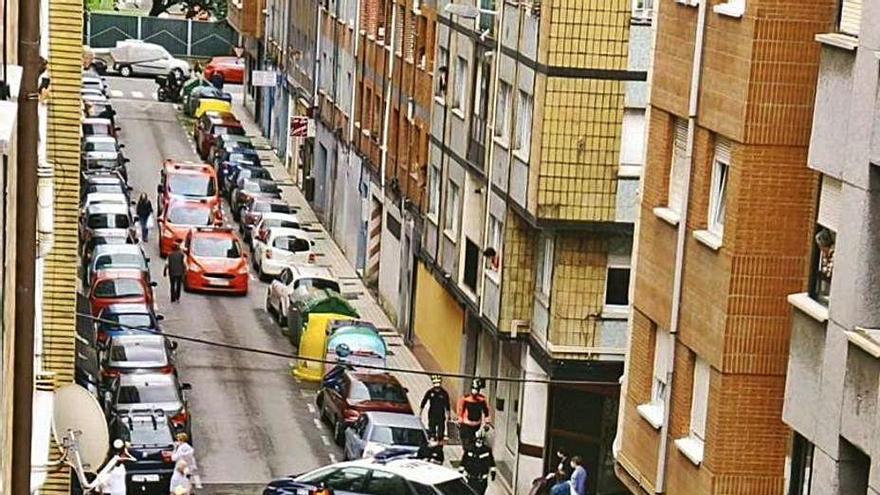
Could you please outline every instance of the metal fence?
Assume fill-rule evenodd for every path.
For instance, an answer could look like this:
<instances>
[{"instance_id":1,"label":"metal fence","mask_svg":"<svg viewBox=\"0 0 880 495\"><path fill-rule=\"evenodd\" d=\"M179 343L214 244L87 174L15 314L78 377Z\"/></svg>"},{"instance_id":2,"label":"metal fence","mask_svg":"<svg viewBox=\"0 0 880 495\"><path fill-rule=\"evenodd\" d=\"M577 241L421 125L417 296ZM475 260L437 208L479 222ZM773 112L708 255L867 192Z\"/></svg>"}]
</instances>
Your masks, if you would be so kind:
<instances>
[{"instance_id":1,"label":"metal fence","mask_svg":"<svg viewBox=\"0 0 880 495\"><path fill-rule=\"evenodd\" d=\"M158 44L166 48L174 56L209 57L221 55L231 55L237 40L237 34L225 21L211 22L166 18L100 13L89 13L86 18L85 43L94 48L106 48L115 46L118 41L129 39L138 39Z\"/></svg>"}]
</instances>

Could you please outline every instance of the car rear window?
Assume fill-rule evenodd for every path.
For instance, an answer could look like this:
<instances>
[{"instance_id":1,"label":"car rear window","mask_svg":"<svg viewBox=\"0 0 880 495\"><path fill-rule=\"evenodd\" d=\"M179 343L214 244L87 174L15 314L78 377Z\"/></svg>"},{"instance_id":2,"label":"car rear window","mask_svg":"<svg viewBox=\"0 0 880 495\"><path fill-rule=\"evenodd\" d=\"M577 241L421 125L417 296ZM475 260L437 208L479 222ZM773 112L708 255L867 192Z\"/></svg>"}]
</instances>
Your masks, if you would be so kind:
<instances>
[{"instance_id":1,"label":"car rear window","mask_svg":"<svg viewBox=\"0 0 880 495\"><path fill-rule=\"evenodd\" d=\"M210 175L190 174L169 174L167 181L168 190L173 194L197 197L208 196L212 196L216 194L216 187L213 179Z\"/></svg>"},{"instance_id":2,"label":"car rear window","mask_svg":"<svg viewBox=\"0 0 880 495\"><path fill-rule=\"evenodd\" d=\"M300 228L300 223L290 220L274 218L272 219L264 219L264 227L270 228L272 227L295 228Z\"/></svg>"},{"instance_id":3,"label":"car rear window","mask_svg":"<svg viewBox=\"0 0 880 495\"><path fill-rule=\"evenodd\" d=\"M192 249L194 255L198 256L222 258L239 258L241 254L240 248L237 242L233 238L210 237L196 237L193 241Z\"/></svg>"},{"instance_id":4,"label":"car rear window","mask_svg":"<svg viewBox=\"0 0 880 495\"><path fill-rule=\"evenodd\" d=\"M98 258L95 263L96 270L100 270L108 266L125 267L132 267L145 268L146 266L143 256L132 253L117 253L113 254L103 255Z\"/></svg>"},{"instance_id":5,"label":"car rear window","mask_svg":"<svg viewBox=\"0 0 880 495\"><path fill-rule=\"evenodd\" d=\"M283 204L263 202L257 202L254 206L254 211L259 212L289 213L291 213L291 208L289 205ZM294 226L288 228L296 228L298 225ZM290 223L296 223L294 222L287 222Z\"/></svg>"},{"instance_id":6,"label":"car rear window","mask_svg":"<svg viewBox=\"0 0 880 495\"><path fill-rule=\"evenodd\" d=\"M116 143L109 141L87 141L85 144L85 151L90 152L116 152L117 150Z\"/></svg>"},{"instance_id":7,"label":"car rear window","mask_svg":"<svg viewBox=\"0 0 880 495\"><path fill-rule=\"evenodd\" d=\"M229 155L229 161L247 161L259 166L260 162L259 156L255 153L250 153L234 152Z\"/></svg>"},{"instance_id":8,"label":"car rear window","mask_svg":"<svg viewBox=\"0 0 880 495\"><path fill-rule=\"evenodd\" d=\"M103 320L107 320L107 322L101 324L106 328L130 327L141 328L153 328L153 321L150 315L143 313L128 313L124 314L111 314L100 317Z\"/></svg>"},{"instance_id":9,"label":"car rear window","mask_svg":"<svg viewBox=\"0 0 880 495\"><path fill-rule=\"evenodd\" d=\"M270 182L260 182L259 187L261 192L274 193L280 192L279 188L276 183Z\"/></svg>"},{"instance_id":10,"label":"car rear window","mask_svg":"<svg viewBox=\"0 0 880 495\"><path fill-rule=\"evenodd\" d=\"M401 386L393 383L375 382L364 382L357 380L352 380L349 395L349 400L354 402L371 400L404 403L409 403L406 394Z\"/></svg>"},{"instance_id":11,"label":"car rear window","mask_svg":"<svg viewBox=\"0 0 880 495\"><path fill-rule=\"evenodd\" d=\"M101 281L96 285L94 292L96 297L112 298L133 297L142 297L144 293L143 287L140 282L134 279L123 278L121 279L109 279Z\"/></svg>"},{"instance_id":12,"label":"car rear window","mask_svg":"<svg viewBox=\"0 0 880 495\"><path fill-rule=\"evenodd\" d=\"M308 240L291 236L279 236L274 239L272 247L293 252L299 252L308 251L311 249L311 245Z\"/></svg>"},{"instance_id":13,"label":"car rear window","mask_svg":"<svg viewBox=\"0 0 880 495\"><path fill-rule=\"evenodd\" d=\"M201 207L183 206L176 206L168 210L168 221L173 224L180 225L185 225L202 226L211 225L213 219L211 213L210 209Z\"/></svg>"},{"instance_id":14,"label":"car rear window","mask_svg":"<svg viewBox=\"0 0 880 495\"><path fill-rule=\"evenodd\" d=\"M339 286L336 282L324 279L314 278L305 278L296 281L293 288L307 287L322 290L331 290L337 292L341 292Z\"/></svg>"},{"instance_id":15,"label":"car rear window","mask_svg":"<svg viewBox=\"0 0 880 495\"><path fill-rule=\"evenodd\" d=\"M83 134L87 136L92 135L107 136L111 134L111 130L109 125L103 124L83 124Z\"/></svg>"},{"instance_id":16,"label":"car rear window","mask_svg":"<svg viewBox=\"0 0 880 495\"><path fill-rule=\"evenodd\" d=\"M213 129L213 134L218 135L229 135L227 134L236 135L245 135L243 127L215 125Z\"/></svg>"},{"instance_id":17,"label":"car rear window","mask_svg":"<svg viewBox=\"0 0 880 495\"><path fill-rule=\"evenodd\" d=\"M121 214L98 214L90 216L87 223L88 227L92 229L113 228L128 228L130 225L128 216Z\"/></svg>"},{"instance_id":18,"label":"car rear window","mask_svg":"<svg viewBox=\"0 0 880 495\"><path fill-rule=\"evenodd\" d=\"M89 186L86 190L86 194L97 193L125 193L121 185L115 184L98 184Z\"/></svg>"},{"instance_id":19,"label":"car rear window","mask_svg":"<svg viewBox=\"0 0 880 495\"><path fill-rule=\"evenodd\" d=\"M126 426L128 441L134 446L167 446L173 444L172 434L167 421L159 418L158 420L140 421L133 422L130 428Z\"/></svg>"},{"instance_id":20,"label":"car rear window","mask_svg":"<svg viewBox=\"0 0 880 495\"><path fill-rule=\"evenodd\" d=\"M386 426L374 426L371 433L369 441L390 445L413 446L421 446L425 441L425 433L420 429Z\"/></svg>"},{"instance_id":21,"label":"car rear window","mask_svg":"<svg viewBox=\"0 0 880 495\"><path fill-rule=\"evenodd\" d=\"M155 341L139 341L137 342L132 342L114 343L111 347L109 353L110 360L114 362L119 362L126 361L130 363L144 362L155 363L166 363L166 355L165 350L161 342Z\"/></svg>"},{"instance_id":22,"label":"car rear window","mask_svg":"<svg viewBox=\"0 0 880 495\"><path fill-rule=\"evenodd\" d=\"M157 403L164 402L177 402L179 398L176 388L171 383L163 383L150 382L133 385L125 385L120 387L118 399L119 404Z\"/></svg>"}]
</instances>

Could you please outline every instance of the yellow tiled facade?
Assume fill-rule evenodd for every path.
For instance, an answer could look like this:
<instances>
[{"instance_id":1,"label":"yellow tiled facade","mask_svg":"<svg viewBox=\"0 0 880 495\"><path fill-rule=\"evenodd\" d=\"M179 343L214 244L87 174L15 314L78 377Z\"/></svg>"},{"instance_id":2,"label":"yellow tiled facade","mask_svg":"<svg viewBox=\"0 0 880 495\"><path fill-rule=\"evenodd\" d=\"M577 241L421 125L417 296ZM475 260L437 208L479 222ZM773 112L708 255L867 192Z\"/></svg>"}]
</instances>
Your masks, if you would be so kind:
<instances>
[{"instance_id":1,"label":"yellow tiled facade","mask_svg":"<svg viewBox=\"0 0 880 495\"><path fill-rule=\"evenodd\" d=\"M502 265L504 288L500 309L498 328L503 329L510 329L513 320L527 321L531 318L532 302L534 296L535 278L534 270L535 256L534 236L524 221L512 212L508 212L505 228L504 247L505 245L504 260Z\"/></svg>"}]
</instances>

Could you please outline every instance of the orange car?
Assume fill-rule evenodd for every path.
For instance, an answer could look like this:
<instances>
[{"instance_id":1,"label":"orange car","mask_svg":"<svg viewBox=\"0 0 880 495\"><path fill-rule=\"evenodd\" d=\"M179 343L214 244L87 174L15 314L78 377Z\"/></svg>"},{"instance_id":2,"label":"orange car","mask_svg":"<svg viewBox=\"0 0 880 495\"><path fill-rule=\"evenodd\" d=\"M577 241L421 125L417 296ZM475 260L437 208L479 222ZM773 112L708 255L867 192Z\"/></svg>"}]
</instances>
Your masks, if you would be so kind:
<instances>
[{"instance_id":1,"label":"orange car","mask_svg":"<svg viewBox=\"0 0 880 495\"><path fill-rule=\"evenodd\" d=\"M211 165L189 162L176 162L166 158L162 165L160 175L160 180L157 190L158 195L157 203L160 216L166 207L173 201L185 200L196 201L204 201L211 206L219 209L220 203L218 192L216 172Z\"/></svg>"},{"instance_id":2,"label":"orange car","mask_svg":"<svg viewBox=\"0 0 880 495\"><path fill-rule=\"evenodd\" d=\"M184 280L184 289L189 290L227 292L245 296L248 291L248 274L247 257L238 238L230 228L210 227L198 227L190 231L185 242L187 271Z\"/></svg>"},{"instance_id":3,"label":"orange car","mask_svg":"<svg viewBox=\"0 0 880 495\"><path fill-rule=\"evenodd\" d=\"M218 206L213 206L206 200L200 201L177 201L170 204L158 221L160 255L165 258L172 250L176 242L183 242L192 228L199 227L222 225L222 215Z\"/></svg>"}]
</instances>

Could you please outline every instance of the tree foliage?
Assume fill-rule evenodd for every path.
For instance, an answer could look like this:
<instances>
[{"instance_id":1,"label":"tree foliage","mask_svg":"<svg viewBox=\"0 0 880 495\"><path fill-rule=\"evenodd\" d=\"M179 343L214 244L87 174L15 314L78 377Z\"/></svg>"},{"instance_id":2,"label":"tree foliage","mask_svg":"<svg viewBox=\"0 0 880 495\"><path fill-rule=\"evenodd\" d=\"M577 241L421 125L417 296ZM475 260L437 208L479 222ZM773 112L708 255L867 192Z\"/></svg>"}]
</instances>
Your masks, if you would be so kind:
<instances>
[{"instance_id":1,"label":"tree foliage","mask_svg":"<svg viewBox=\"0 0 880 495\"><path fill-rule=\"evenodd\" d=\"M206 11L213 15L216 19L225 19L227 11L227 0L152 0L152 5L148 15L151 16L157 16L167 11L172 7L176 5L181 5L188 18L193 17L200 11Z\"/></svg>"}]
</instances>

